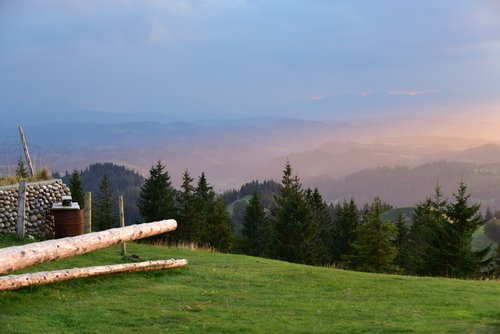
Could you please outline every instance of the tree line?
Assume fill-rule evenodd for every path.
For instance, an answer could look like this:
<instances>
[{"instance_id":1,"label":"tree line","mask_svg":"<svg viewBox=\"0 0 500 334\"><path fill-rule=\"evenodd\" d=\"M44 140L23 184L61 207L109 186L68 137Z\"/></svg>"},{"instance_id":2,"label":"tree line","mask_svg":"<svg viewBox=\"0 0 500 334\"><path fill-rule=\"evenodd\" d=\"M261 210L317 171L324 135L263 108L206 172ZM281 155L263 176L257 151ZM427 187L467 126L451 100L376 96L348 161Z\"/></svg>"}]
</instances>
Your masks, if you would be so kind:
<instances>
[{"instance_id":1,"label":"tree line","mask_svg":"<svg viewBox=\"0 0 500 334\"><path fill-rule=\"evenodd\" d=\"M500 246L495 257L491 255L491 246L476 251L471 248L472 234L485 223L479 212L479 205L471 204L465 183L460 182L452 201L444 199L440 186L436 185L434 195L417 205L409 222L405 222L400 214L396 222L385 221L381 214L392 207L376 196L372 202L361 207L352 199L329 205L324 201L318 189L304 189L290 163L286 163L280 184L270 180L262 184L255 182L245 185L240 192L230 191L222 195L216 194L203 173L196 180L185 170L179 191L172 186L169 174L164 165L159 161L149 169L149 175L140 188L137 204L141 219L137 222L148 222L171 218L177 219L178 225L177 231L159 237L167 243L194 243L225 252L236 252L312 265L332 265L343 268L364 271L467 278L490 274L500 274ZM109 191L109 182L103 175L97 196L96 208L109 214L98 213L94 216L96 229L110 228L115 222L108 199L112 196ZM227 202L252 193L248 205L240 208L241 234L234 233L230 215L226 209ZM73 178L69 188L74 187Z\"/></svg>"},{"instance_id":2,"label":"tree line","mask_svg":"<svg viewBox=\"0 0 500 334\"><path fill-rule=\"evenodd\" d=\"M257 193L254 193L245 211L242 233L243 238L242 249L246 254L274 258L294 262L315 265L334 265L339 267L363 271L467 278L485 275L500 274L500 247L497 247L497 256L491 256L491 245L479 250L473 250L471 244L473 233L486 222L479 213L480 205L470 203L470 195L464 182L460 182L451 202L443 198L440 186L436 184L434 196L416 205L410 224L405 223L400 215L396 222L384 221L381 214L391 207L377 197L369 204L360 209L353 199L346 200L329 207L323 200L317 189L302 189L299 178L293 174L292 168L288 162L283 172L280 192L276 195L272 209L266 212Z\"/></svg>"}]
</instances>

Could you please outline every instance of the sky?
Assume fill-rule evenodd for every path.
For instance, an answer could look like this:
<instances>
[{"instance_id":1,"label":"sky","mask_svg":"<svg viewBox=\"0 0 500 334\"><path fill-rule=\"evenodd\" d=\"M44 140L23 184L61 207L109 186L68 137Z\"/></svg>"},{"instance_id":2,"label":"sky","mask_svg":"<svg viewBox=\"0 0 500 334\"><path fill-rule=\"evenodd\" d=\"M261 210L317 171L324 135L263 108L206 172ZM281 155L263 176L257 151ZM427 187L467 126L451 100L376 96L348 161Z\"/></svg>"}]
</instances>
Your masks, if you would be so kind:
<instances>
[{"instance_id":1,"label":"sky","mask_svg":"<svg viewBox=\"0 0 500 334\"><path fill-rule=\"evenodd\" d=\"M493 0L427 0L411 1L389 0L366 1L300 0L86 0L0 0L0 99L1 103L39 105L49 102L67 103L81 109L115 112L148 112L176 115L216 115L229 117L276 116L329 119L411 113L468 113L480 110L493 111L500 109L500 2Z\"/></svg>"}]
</instances>

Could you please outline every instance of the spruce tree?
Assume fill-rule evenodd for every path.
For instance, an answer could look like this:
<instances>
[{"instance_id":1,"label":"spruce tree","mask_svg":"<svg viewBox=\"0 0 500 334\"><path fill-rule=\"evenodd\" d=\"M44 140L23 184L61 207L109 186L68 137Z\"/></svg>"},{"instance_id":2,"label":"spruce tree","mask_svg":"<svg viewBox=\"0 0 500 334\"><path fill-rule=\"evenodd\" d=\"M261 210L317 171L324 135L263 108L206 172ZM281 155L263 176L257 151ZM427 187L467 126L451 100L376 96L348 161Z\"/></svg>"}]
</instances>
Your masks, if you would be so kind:
<instances>
[{"instance_id":1,"label":"spruce tree","mask_svg":"<svg viewBox=\"0 0 500 334\"><path fill-rule=\"evenodd\" d=\"M174 218L176 215L174 200L174 190L171 184L169 175L161 161L158 161L155 165L150 168L149 175L141 188L138 204L139 211L143 218L143 222L151 222Z\"/></svg>"},{"instance_id":2,"label":"spruce tree","mask_svg":"<svg viewBox=\"0 0 500 334\"><path fill-rule=\"evenodd\" d=\"M275 197L275 203L271 211L272 238L270 252L270 256L283 260L293 262L311 264L317 262L316 240L317 232L314 228L312 213L306 200L298 177L292 175L293 169L288 161L283 172L282 183L282 188L279 195Z\"/></svg>"},{"instance_id":3,"label":"spruce tree","mask_svg":"<svg viewBox=\"0 0 500 334\"><path fill-rule=\"evenodd\" d=\"M243 222L242 237L243 235L243 250L245 254L256 256L263 256L267 247L268 225L265 209L261 202L257 192L254 192L245 211Z\"/></svg>"},{"instance_id":4,"label":"spruce tree","mask_svg":"<svg viewBox=\"0 0 500 334\"><path fill-rule=\"evenodd\" d=\"M356 241L357 231L360 224L359 210L352 197L348 203L346 200L336 204L334 212L334 220L331 235L331 254L333 262L340 262L347 256L352 255L352 244Z\"/></svg>"},{"instance_id":5,"label":"spruce tree","mask_svg":"<svg viewBox=\"0 0 500 334\"><path fill-rule=\"evenodd\" d=\"M226 209L224 202L221 196L218 196L213 202L209 204L210 208L207 217L207 223L206 236L207 244L219 251L224 252L229 252L232 248L232 228L229 214Z\"/></svg>"},{"instance_id":6,"label":"spruce tree","mask_svg":"<svg viewBox=\"0 0 500 334\"><path fill-rule=\"evenodd\" d=\"M324 201L318 189L314 188L315 190L307 189L305 193L305 197L311 211L312 217L309 227L312 238L315 242L315 244L311 245L312 249L311 257L314 258L313 264L319 265L329 263L331 259L328 252L329 244L328 233L331 229L332 221L327 205Z\"/></svg>"},{"instance_id":7,"label":"spruce tree","mask_svg":"<svg viewBox=\"0 0 500 334\"><path fill-rule=\"evenodd\" d=\"M181 190L178 194L177 202L178 208L178 226L175 232L177 234L177 238L181 241L188 242L193 242L197 241L197 228L196 224L198 217L196 206L195 189L192 183L195 180L189 174L188 170L184 170L183 176Z\"/></svg>"},{"instance_id":8,"label":"spruce tree","mask_svg":"<svg viewBox=\"0 0 500 334\"><path fill-rule=\"evenodd\" d=\"M20 157L17 164L16 171L16 175L19 180L25 179L29 177L28 171L27 171L23 160L22 157Z\"/></svg>"},{"instance_id":9,"label":"spruce tree","mask_svg":"<svg viewBox=\"0 0 500 334\"><path fill-rule=\"evenodd\" d=\"M408 241L409 229L406 225L405 221L403 220L403 216L401 212L400 212L397 219L395 223L396 232L395 245L397 249L397 255L395 259L395 263L402 268L407 267L407 262L409 250L408 247Z\"/></svg>"},{"instance_id":10,"label":"spruce tree","mask_svg":"<svg viewBox=\"0 0 500 334\"><path fill-rule=\"evenodd\" d=\"M391 240L393 239L396 233L395 229L392 223L383 221L381 217L382 213L382 203L380 199L376 197L369 209L364 215L362 223L358 229L358 235L356 240L353 245L353 254L347 257L350 266L358 270L372 272L392 272L395 268L392 262L396 256L397 252Z\"/></svg>"},{"instance_id":11,"label":"spruce tree","mask_svg":"<svg viewBox=\"0 0 500 334\"><path fill-rule=\"evenodd\" d=\"M479 205L472 205L468 203L470 196L464 183L460 181L454 204L444 200L439 186L437 186L434 197L417 206L413 224L410 230L410 245L412 249L410 271L414 273L423 275L461 277L471 277L479 274L481 269L489 264L490 259L485 258L490 247L474 252L471 247L472 235L485 221L478 215Z\"/></svg>"},{"instance_id":12,"label":"spruce tree","mask_svg":"<svg viewBox=\"0 0 500 334\"><path fill-rule=\"evenodd\" d=\"M484 219L479 216L480 204L469 204L470 194L467 193L467 187L463 181L460 181L457 193L452 195L455 197L454 203L449 203L446 208L446 214L448 218L448 222L447 226L453 239L449 244L451 248L452 267L450 269L452 276L461 277L470 277L479 274L482 268L488 265L491 260L485 258L490 250L490 246L478 251L473 251L471 243L473 234L480 226L484 225Z\"/></svg>"},{"instance_id":13,"label":"spruce tree","mask_svg":"<svg viewBox=\"0 0 500 334\"><path fill-rule=\"evenodd\" d=\"M72 173L70 179L70 184L69 186L73 202L78 202L80 208L83 208L84 202L84 193L81 181L79 172L75 169Z\"/></svg>"},{"instance_id":14,"label":"spruce tree","mask_svg":"<svg viewBox=\"0 0 500 334\"><path fill-rule=\"evenodd\" d=\"M197 186L195 190L196 191L196 195L208 201L214 195L213 191L213 187L209 184L206 178L206 176L204 172L203 171L198 180Z\"/></svg>"},{"instance_id":15,"label":"spruce tree","mask_svg":"<svg viewBox=\"0 0 500 334\"><path fill-rule=\"evenodd\" d=\"M99 191L96 195L95 205L93 209L93 218L94 216L92 227L94 231L101 231L106 230L111 228L115 225L116 219L113 213L113 195L110 188L110 184L108 178L105 173L101 180L99 187Z\"/></svg>"},{"instance_id":16,"label":"spruce tree","mask_svg":"<svg viewBox=\"0 0 500 334\"><path fill-rule=\"evenodd\" d=\"M195 228L196 242L202 245L210 246L211 238L209 234L210 232L208 224L209 224L209 216L213 209L213 204L215 201L215 194L211 185L210 186L203 171L198 180L197 185L194 192L195 200L194 206L196 211L196 220L194 228Z\"/></svg>"},{"instance_id":17,"label":"spruce tree","mask_svg":"<svg viewBox=\"0 0 500 334\"><path fill-rule=\"evenodd\" d=\"M421 203L415 208L413 225L410 229L409 241L412 251L409 255L409 265L406 269L411 272L416 274L438 276L446 276L450 275L454 260L452 258L453 254L448 253L452 250L446 249L455 237L451 235L453 231L448 228L449 223L446 214L447 201L444 197L439 184L436 184L434 196Z\"/></svg>"},{"instance_id":18,"label":"spruce tree","mask_svg":"<svg viewBox=\"0 0 500 334\"><path fill-rule=\"evenodd\" d=\"M222 197L216 195L212 187L208 182L204 171L199 178L194 193L194 207L196 211L194 227L196 229L197 243L214 248L220 251L227 251L231 250L233 241L232 238L232 227L230 221L230 217L227 211Z\"/></svg>"}]
</instances>

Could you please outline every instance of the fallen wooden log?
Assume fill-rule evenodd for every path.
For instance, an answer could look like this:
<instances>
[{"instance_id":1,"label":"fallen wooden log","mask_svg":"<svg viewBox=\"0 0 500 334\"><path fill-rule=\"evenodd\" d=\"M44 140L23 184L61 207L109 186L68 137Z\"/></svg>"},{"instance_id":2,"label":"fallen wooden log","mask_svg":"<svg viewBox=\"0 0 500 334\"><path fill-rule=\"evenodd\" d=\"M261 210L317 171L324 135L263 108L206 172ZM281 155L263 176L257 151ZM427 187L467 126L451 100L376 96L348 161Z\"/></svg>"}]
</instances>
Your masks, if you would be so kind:
<instances>
[{"instance_id":1,"label":"fallen wooden log","mask_svg":"<svg viewBox=\"0 0 500 334\"><path fill-rule=\"evenodd\" d=\"M172 268L184 266L188 263L185 259L180 260L168 259L170 260L149 261L141 262L99 266L79 268L40 272L16 275L0 276L0 291L14 290L33 285L38 285L47 284L77 278L81 278L109 274L116 273L141 271L156 270Z\"/></svg>"},{"instance_id":2,"label":"fallen wooden log","mask_svg":"<svg viewBox=\"0 0 500 334\"><path fill-rule=\"evenodd\" d=\"M177 226L176 220L171 219L157 222L134 225L86 234L78 236L52 240L0 249L0 275L14 271L37 264L82 254L99 249L105 248L123 241L128 241L135 240L175 230Z\"/></svg>"}]
</instances>

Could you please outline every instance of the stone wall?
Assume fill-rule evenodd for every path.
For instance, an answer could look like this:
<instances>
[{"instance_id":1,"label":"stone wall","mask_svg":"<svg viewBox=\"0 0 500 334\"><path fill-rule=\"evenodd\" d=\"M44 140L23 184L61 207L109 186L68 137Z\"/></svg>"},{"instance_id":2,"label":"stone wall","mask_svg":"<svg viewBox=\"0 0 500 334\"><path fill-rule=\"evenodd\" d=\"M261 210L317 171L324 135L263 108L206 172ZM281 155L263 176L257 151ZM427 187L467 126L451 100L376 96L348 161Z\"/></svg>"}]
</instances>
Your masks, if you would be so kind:
<instances>
[{"instance_id":1,"label":"stone wall","mask_svg":"<svg viewBox=\"0 0 500 334\"><path fill-rule=\"evenodd\" d=\"M53 238L54 234L54 218L50 211L54 202L61 202L61 197L67 195L71 195L69 188L59 178L55 180L27 183L26 188L26 212L25 227L27 235L36 235L45 238ZM18 204L18 192L19 184L4 186L0 187L0 234L11 233L15 233L16 231Z\"/></svg>"}]
</instances>

